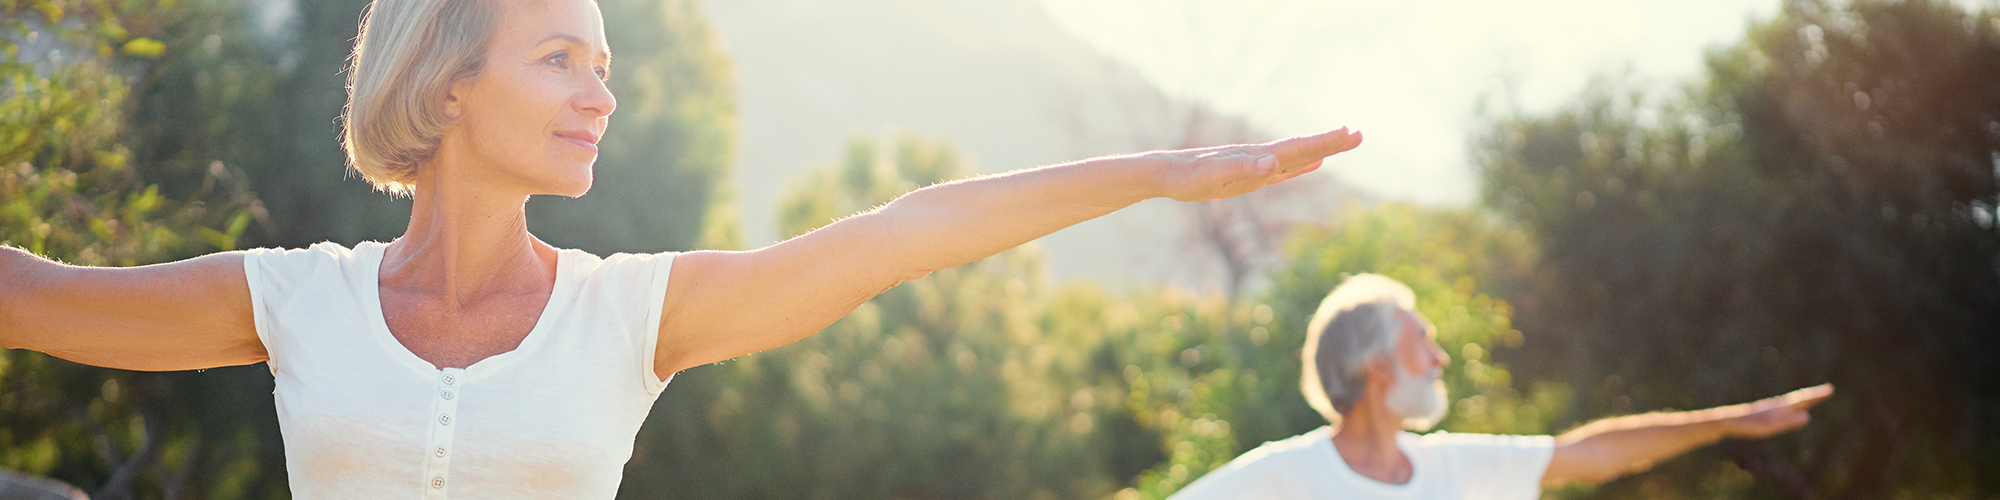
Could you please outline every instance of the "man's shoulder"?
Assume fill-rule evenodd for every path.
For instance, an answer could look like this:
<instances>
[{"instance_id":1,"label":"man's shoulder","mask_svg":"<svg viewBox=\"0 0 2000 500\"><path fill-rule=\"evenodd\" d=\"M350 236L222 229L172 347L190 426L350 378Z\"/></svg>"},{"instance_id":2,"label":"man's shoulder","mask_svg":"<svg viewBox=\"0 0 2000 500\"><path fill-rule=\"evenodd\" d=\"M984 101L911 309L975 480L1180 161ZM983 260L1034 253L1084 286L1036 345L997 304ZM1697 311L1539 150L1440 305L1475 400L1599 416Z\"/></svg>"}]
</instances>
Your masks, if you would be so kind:
<instances>
[{"instance_id":1,"label":"man's shoulder","mask_svg":"<svg viewBox=\"0 0 2000 500\"><path fill-rule=\"evenodd\" d=\"M1331 436L1327 428L1323 427L1299 435L1280 440L1267 442L1239 457L1238 461L1262 461L1266 460L1283 461L1294 460L1315 454L1316 447L1329 446Z\"/></svg>"},{"instance_id":2,"label":"man's shoulder","mask_svg":"<svg viewBox=\"0 0 2000 500\"><path fill-rule=\"evenodd\" d=\"M1296 484L1301 478L1314 476L1321 472L1315 465L1325 465L1323 453L1330 451L1330 435L1324 427L1298 436L1264 443L1199 479L1174 495L1172 500L1228 500L1253 498L1263 500L1296 498ZM1319 446L1326 446L1324 452Z\"/></svg>"},{"instance_id":3,"label":"man's shoulder","mask_svg":"<svg viewBox=\"0 0 2000 500\"><path fill-rule=\"evenodd\" d=\"M1443 489L1468 494L1479 492L1476 498L1533 498L1539 495L1539 482L1553 453L1554 441L1550 435L1508 435L1440 432L1420 436L1405 433L1406 447L1424 472L1425 481Z\"/></svg>"},{"instance_id":4,"label":"man's shoulder","mask_svg":"<svg viewBox=\"0 0 2000 500\"><path fill-rule=\"evenodd\" d=\"M1418 448L1434 449L1483 448L1523 448L1528 449L1553 448L1553 437L1546 435L1514 435L1467 433L1456 433L1445 431L1438 431L1422 435L1404 433L1399 437Z\"/></svg>"},{"instance_id":5,"label":"man's shoulder","mask_svg":"<svg viewBox=\"0 0 2000 500\"><path fill-rule=\"evenodd\" d=\"M1455 480L1484 484L1489 480L1473 478L1492 478L1497 481L1518 476L1538 480L1554 450L1554 438L1546 435L1507 435L1441 432L1421 436L1405 435L1414 445L1407 448L1417 461Z\"/></svg>"}]
</instances>

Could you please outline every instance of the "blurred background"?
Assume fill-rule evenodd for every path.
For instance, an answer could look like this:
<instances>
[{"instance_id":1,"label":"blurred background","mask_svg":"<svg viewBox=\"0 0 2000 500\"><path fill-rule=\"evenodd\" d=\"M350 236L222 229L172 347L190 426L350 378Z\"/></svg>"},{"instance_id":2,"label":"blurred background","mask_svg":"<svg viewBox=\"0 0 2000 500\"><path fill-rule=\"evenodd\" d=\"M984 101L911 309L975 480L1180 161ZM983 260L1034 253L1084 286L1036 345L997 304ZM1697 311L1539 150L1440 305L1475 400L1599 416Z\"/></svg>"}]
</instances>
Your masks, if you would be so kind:
<instances>
[{"instance_id":1,"label":"blurred background","mask_svg":"<svg viewBox=\"0 0 2000 500\"><path fill-rule=\"evenodd\" d=\"M1440 428L1456 432L1555 433L1607 415L1738 403L1826 381L1841 389L1805 429L1763 442L1724 442L1602 486L1547 491L1547 498L1994 498L2000 494L2000 66L2000 1L1777 0L1603 1L1010 0L599 0L619 63L611 86L620 99L588 197L531 201L531 229L553 244L601 253L758 248L941 180L1124 152L1255 142L1347 126L1367 132L1368 143L1317 173L1243 198L1196 204L1150 201L1001 255L896 287L805 342L682 373L657 403L626 472L620 498L1009 499L1162 498L1247 449L1324 425L1297 393L1297 355L1312 308L1345 274L1376 271L1410 283L1450 354L1451 412ZM376 193L344 171L334 121L362 0L0 0L0 242L73 263L129 267L229 249L392 240L405 226L409 203ZM0 467L71 483L99 499L287 498L269 374L263 365L178 373L138 373L84 367L23 350L0 355Z\"/></svg>"}]
</instances>

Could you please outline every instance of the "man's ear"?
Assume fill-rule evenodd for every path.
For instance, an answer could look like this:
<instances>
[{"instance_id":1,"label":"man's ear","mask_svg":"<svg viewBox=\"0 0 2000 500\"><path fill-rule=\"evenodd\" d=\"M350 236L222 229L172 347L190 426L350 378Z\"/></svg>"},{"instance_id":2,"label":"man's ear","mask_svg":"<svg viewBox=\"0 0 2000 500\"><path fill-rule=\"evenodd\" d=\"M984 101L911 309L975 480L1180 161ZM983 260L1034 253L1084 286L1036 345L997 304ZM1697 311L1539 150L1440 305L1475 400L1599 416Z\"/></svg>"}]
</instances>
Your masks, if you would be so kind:
<instances>
[{"instance_id":1,"label":"man's ear","mask_svg":"<svg viewBox=\"0 0 2000 500\"><path fill-rule=\"evenodd\" d=\"M1383 387L1390 385L1395 378L1395 366L1387 356L1378 356L1364 362L1362 368L1367 377L1366 385L1372 389L1379 385Z\"/></svg>"}]
</instances>

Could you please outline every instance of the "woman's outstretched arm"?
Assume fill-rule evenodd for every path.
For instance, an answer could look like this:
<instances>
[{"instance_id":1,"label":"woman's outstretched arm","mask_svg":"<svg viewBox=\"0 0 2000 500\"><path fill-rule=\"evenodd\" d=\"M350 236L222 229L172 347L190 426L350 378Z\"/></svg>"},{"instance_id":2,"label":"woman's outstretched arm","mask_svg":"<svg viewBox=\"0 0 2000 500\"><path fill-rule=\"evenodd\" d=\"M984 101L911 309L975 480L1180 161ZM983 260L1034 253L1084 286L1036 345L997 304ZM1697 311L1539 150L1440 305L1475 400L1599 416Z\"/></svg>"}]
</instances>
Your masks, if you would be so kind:
<instances>
[{"instance_id":1,"label":"woman's outstretched arm","mask_svg":"<svg viewBox=\"0 0 2000 500\"><path fill-rule=\"evenodd\" d=\"M1361 135L1343 130L1255 145L1159 152L1103 158L944 183L913 191L886 205L769 247L743 252L704 251L682 255L674 261L662 317L655 371L664 376L685 369L787 344L821 330L876 295L904 281L981 259L1059 230L1157 196L1195 202L1236 196L1316 170L1325 157L1359 146Z\"/></svg>"},{"instance_id":2,"label":"woman's outstretched arm","mask_svg":"<svg viewBox=\"0 0 2000 500\"><path fill-rule=\"evenodd\" d=\"M83 364L141 371L171 371L248 364L265 360L267 356L255 330L251 302L241 252L219 253L177 262L130 268L97 268L70 266L52 262L15 248L0 246L0 347L38 351Z\"/></svg>"}]
</instances>

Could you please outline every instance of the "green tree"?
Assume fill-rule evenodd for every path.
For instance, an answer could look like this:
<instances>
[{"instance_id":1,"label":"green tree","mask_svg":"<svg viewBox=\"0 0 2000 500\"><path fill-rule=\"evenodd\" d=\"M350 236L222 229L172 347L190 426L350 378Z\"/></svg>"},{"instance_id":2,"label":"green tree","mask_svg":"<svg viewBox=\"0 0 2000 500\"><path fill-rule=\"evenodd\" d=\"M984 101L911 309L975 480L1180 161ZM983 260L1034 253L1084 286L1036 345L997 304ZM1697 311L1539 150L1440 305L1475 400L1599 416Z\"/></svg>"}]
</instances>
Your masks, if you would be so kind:
<instances>
[{"instance_id":1,"label":"green tree","mask_svg":"<svg viewBox=\"0 0 2000 500\"><path fill-rule=\"evenodd\" d=\"M1566 380L1577 389L1576 414L1709 406L1742 401L1824 381L1836 382L1841 391L1803 431L1758 443L1730 443L1605 487L1607 495L1664 497L1781 496L1794 498L1974 496L1998 490L1995 423L2000 423L2000 275L2000 233L1994 222L2000 195L1994 174L2000 143L2000 13L1969 14L1946 2L1789 2L1775 19L1754 26L1743 43L1711 52L1706 79L1664 98L1613 80L1600 83L1569 107L1550 114L1500 117L1479 143L1485 202L1534 233L1547 274L1515 296L1525 326L1552 339L1524 353L1536 376Z\"/></svg>"},{"instance_id":2,"label":"green tree","mask_svg":"<svg viewBox=\"0 0 2000 500\"><path fill-rule=\"evenodd\" d=\"M194 26L228 16L228 11L206 1L167 6L138 2L123 3L40 1L0 4L0 79L9 87L0 93L0 198L0 242L77 264L127 266L170 260L206 251L233 249L256 211L256 201L242 190L239 172L213 158L183 156L184 162L167 161L145 126L133 126L151 86L176 80L175 69L189 62L201 45L180 43ZM260 441L247 429L243 395L261 397L262 392L240 386L242 378L222 373L136 373L86 367L27 351L8 351L0 361L0 466L58 478L86 488L101 499L190 496L222 498L263 497ZM214 95L207 89L186 97Z\"/></svg>"}]
</instances>

